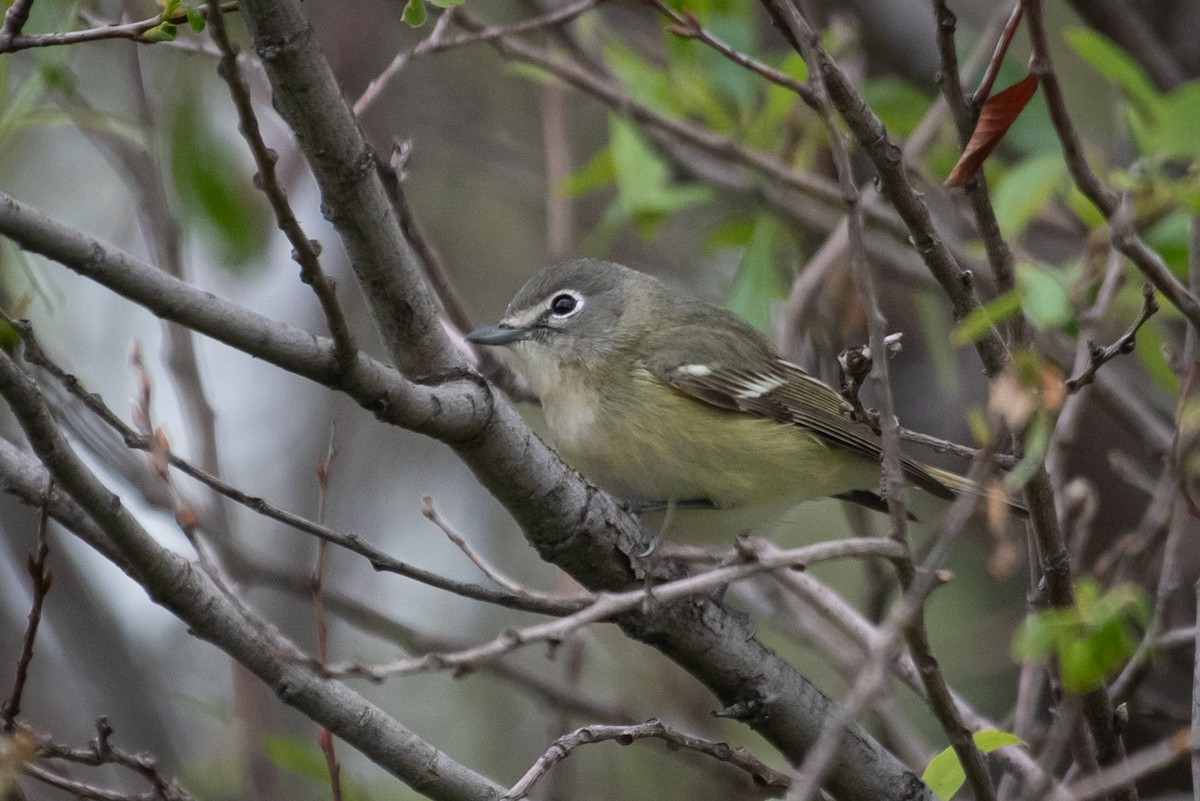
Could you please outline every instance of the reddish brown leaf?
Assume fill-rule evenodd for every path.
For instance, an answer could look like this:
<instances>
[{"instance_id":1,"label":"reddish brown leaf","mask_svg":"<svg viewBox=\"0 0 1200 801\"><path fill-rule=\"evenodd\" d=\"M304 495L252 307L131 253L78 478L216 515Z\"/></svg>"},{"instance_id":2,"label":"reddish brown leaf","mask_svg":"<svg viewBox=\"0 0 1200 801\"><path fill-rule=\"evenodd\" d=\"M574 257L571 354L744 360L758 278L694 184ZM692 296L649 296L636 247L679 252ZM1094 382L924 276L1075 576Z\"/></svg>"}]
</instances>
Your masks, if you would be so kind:
<instances>
[{"instance_id":1,"label":"reddish brown leaf","mask_svg":"<svg viewBox=\"0 0 1200 801\"><path fill-rule=\"evenodd\" d=\"M944 185L948 187L961 187L976 173L1036 92L1038 80L1031 73L1019 82L990 97L984 104L974 131L964 151Z\"/></svg>"}]
</instances>

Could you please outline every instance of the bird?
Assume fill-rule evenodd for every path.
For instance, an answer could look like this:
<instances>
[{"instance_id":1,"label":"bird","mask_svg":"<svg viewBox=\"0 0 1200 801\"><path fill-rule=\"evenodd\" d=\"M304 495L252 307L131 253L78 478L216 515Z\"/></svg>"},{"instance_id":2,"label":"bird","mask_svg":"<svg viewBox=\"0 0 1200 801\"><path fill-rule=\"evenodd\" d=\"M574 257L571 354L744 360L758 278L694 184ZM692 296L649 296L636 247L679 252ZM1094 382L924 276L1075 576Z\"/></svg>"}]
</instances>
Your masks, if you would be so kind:
<instances>
[{"instance_id":1,"label":"bird","mask_svg":"<svg viewBox=\"0 0 1200 801\"><path fill-rule=\"evenodd\" d=\"M507 349L512 363L540 399L552 445L570 466L623 501L650 506L672 503L721 510L759 510L737 526L754 526L806 501L834 497L886 511L880 492L881 439L871 425L855 417L841 393L778 354L764 334L727 309L673 290L651 275L606 260L578 259L551 265L532 276L514 296L500 321L468 333L468 342ZM969 479L904 457L904 478L927 494L947 501L975 487Z\"/></svg>"}]
</instances>

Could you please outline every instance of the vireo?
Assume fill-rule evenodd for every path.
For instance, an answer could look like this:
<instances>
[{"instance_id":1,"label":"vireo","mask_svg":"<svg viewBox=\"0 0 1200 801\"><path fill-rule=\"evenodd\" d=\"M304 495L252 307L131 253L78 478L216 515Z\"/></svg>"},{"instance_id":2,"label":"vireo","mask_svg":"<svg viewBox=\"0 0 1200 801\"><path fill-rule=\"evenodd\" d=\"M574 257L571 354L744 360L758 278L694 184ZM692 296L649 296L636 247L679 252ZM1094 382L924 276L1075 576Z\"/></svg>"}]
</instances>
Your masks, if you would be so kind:
<instances>
[{"instance_id":1,"label":"vireo","mask_svg":"<svg viewBox=\"0 0 1200 801\"><path fill-rule=\"evenodd\" d=\"M777 354L763 334L731 312L695 298L672 292L655 278L612 262L584 259L553 266L533 276L516 294L499 324L479 328L466 336L472 343L508 347L516 367L539 397L554 445L566 462L621 499L636 502L706 502L718 508L753 507L763 511L760 522L798 503L831 496L859 502L876 509L886 508L879 494L881 444L872 427L849 416L849 406L837 391ZM930 494L948 499L972 485L959 476L907 459L903 462L907 479Z\"/></svg>"}]
</instances>

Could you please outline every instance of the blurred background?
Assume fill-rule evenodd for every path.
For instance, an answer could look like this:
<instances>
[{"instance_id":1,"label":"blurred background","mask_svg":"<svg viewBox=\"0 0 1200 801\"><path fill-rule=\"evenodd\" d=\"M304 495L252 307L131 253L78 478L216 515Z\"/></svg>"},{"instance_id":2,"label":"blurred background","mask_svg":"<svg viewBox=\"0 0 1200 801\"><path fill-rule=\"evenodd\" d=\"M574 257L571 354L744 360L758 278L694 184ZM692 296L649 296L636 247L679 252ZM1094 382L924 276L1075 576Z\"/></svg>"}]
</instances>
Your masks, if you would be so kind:
<instances>
[{"instance_id":1,"label":"blurred background","mask_svg":"<svg viewBox=\"0 0 1200 801\"><path fill-rule=\"evenodd\" d=\"M588 255L620 261L745 315L815 373L833 381L838 351L867 339L843 257L831 259L798 304L788 291L814 264L841 211L730 170L630 123L599 101L481 43L414 58L371 98L359 119L381 154L405 142L404 189L415 217L478 324L494 321L525 278L552 259ZM420 511L423 495L503 571L539 589L571 586L531 551L511 519L443 445L378 423L350 401L218 344L196 337L192 371L185 341L143 310L7 241L0 242L0 278L9 314L26 317L56 360L126 419L139 382L128 353L139 342L153 386L152 415L179 453L195 461L215 460L225 481L313 519L322 498L315 470L334 442L324 521L335 530L357 533L398 558L467 581L483 577ZM169 261L193 284L279 320L324 334L324 320L251 178L254 171L207 37L181 27L175 40L149 45L108 41L0 55L0 188L28 204L169 270ZM95 736L94 718L107 714L119 746L151 752L199 798L324 798L329 791L314 728L149 600L120 570L52 526L50 564L55 577L22 710L34 728L77 746ZM717 705L694 680L650 649L599 626L553 649L525 648L494 670L355 686L450 756L503 783L513 783L554 738L588 722L637 722L652 717L744 745L781 766L747 728L710 717ZM803 172L832 176L820 122L791 96L693 42L675 39L653 7L615 0L578 18L566 39L535 31L527 41L591 66L640 102L769 153ZM1089 28L1105 2L1049 5L1058 69L1090 156L1107 179L1139 191L1139 223L1174 269L1186 269L1188 161L1152 159L1157 140L1132 132L1129 92L1104 65L1119 52L1157 93L1172 91L1200 73L1200 6L1182 0L1125 4L1168 66L1108 43ZM1157 475L1177 393L1178 316L1166 309L1145 328L1136 354L1105 367L1112 380L1086 397L1073 439L1054 451L1056 480L1079 480L1064 502L1068 521L1087 518L1080 573L1108 554L1106 582L1122 574L1153 589L1154 550L1113 561L1113 545L1139 528L1150 498L1134 479ZM1104 275L1107 246L1067 178L1042 99L1035 98L987 167L1002 227L1022 262L1057 281L1071 314L1040 329L1038 342L1069 369L1078 323ZM950 683L983 713L1003 720L1014 699L1019 668L1008 646L1026 610L1029 575L1023 540L991 537L981 528L955 548L952 580L930 603L930 630ZM890 329L905 335L892 371L902 425L970 445L967 411L986 405L986 382L973 349L949 345L950 307L903 238L874 228L871 240ZM376 663L414 647L438 650L483 640L535 618L478 604L391 575L376 575L360 557L332 550L328 568L331 658ZM938 70L932 13L925 0L862 0L821 5L827 44L898 138L912 136L935 102ZM181 476L179 491L225 525L208 530L253 604L310 651L316 637L308 588L316 541L238 507L220 505ZM545 798L753 798L742 776L688 754L645 744L583 748L542 786ZM401 54L428 36L441 9L415 30L401 20L402 2L307 0L302 5L351 103ZM241 64L299 220L322 253L362 347L380 355L371 322L302 158L273 110L263 71L249 54ZM23 555L34 547L38 512L0 498L0 686L8 687L30 601ZM910 163L947 236L974 267L985 299L996 294L962 196L939 187L959 154L952 123L944 118ZM111 485L164 543L191 554L140 454L111 447L80 422L75 433ZM700 0L685 4L725 40L794 75L803 68L756 4ZM28 34L154 17L155 4L37 0ZM846 690L844 668L808 644L804 621L761 621L757 632L835 697ZM944 747L941 732L910 694L899 693L910 732L876 721L888 742L917 763ZM955 3L960 59L989 54L1005 12L977 1ZM788 545L858 531L836 503L814 504L778 535ZM343 746L344 779L353 798L418 796ZM1108 342L1137 316L1140 278L1121 269L1110 316L1091 329ZM467 0L462 12L489 25L545 14L539 1ZM872 591L859 566L814 571L856 602ZM998 88L1024 75L1029 46L1022 30L1007 57ZM1187 678L1162 699L1164 720L1186 699ZM97 785L138 787L126 774L86 774ZM645 784L662 762L677 764L670 786ZM1155 667L1164 677L1191 660L1168 651ZM925 450L919 458L962 469L965 464ZM178 251L162 248L174 220L179 227ZM213 437L202 434L205 401L216 421ZM26 780L29 799L60 797ZM247 42L240 19L226 15L236 41ZM978 57L963 83L973 88L982 69ZM1138 428L1126 423L1130 401L1142 415ZM858 177L869 187L872 171L864 160ZM23 441L5 412L6 436Z\"/></svg>"}]
</instances>

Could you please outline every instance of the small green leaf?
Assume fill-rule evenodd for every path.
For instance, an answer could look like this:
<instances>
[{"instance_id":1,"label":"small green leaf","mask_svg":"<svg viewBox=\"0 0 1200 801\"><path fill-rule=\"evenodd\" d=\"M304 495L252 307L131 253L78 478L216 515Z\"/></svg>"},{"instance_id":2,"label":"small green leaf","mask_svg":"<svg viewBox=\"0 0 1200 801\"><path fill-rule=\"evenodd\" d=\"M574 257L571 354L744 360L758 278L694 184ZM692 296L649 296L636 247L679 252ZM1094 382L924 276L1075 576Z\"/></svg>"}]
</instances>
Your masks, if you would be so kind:
<instances>
[{"instance_id":1,"label":"small green leaf","mask_svg":"<svg viewBox=\"0 0 1200 801\"><path fill-rule=\"evenodd\" d=\"M1016 291L1010 291L999 296L969 313L951 332L950 338L953 345L958 346L966 345L979 339L992 327L1016 314L1021 307L1021 300Z\"/></svg>"},{"instance_id":2,"label":"small green leaf","mask_svg":"<svg viewBox=\"0 0 1200 801\"><path fill-rule=\"evenodd\" d=\"M926 768L922 775L922 779L932 792L942 799L948 799L955 794L965 781L965 774L957 755L953 748L948 747L934 757Z\"/></svg>"},{"instance_id":3,"label":"small green leaf","mask_svg":"<svg viewBox=\"0 0 1200 801\"><path fill-rule=\"evenodd\" d=\"M600 189L613 183L616 178L615 165L611 148L606 146L598 152L586 166L571 175L564 181L563 190L565 194L572 197L581 195Z\"/></svg>"},{"instance_id":4,"label":"small green leaf","mask_svg":"<svg viewBox=\"0 0 1200 801\"><path fill-rule=\"evenodd\" d=\"M780 231L779 225L773 218L763 215L756 222L750 243L745 250L737 271L727 305L730 310L764 332L769 332L771 327L770 308L771 302L782 295L785 287L774 262L774 247L777 235Z\"/></svg>"},{"instance_id":5,"label":"small green leaf","mask_svg":"<svg viewBox=\"0 0 1200 801\"><path fill-rule=\"evenodd\" d=\"M186 14L189 25L194 32L199 33L204 30L206 23L204 15L199 7L189 5L186 9Z\"/></svg>"},{"instance_id":6,"label":"small green leaf","mask_svg":"<svg viewBox=\"0 0 1200 801\"><path fill-rule=\"evenodd\" d=\"M928 112L931 101L929 97L910 82L896 77L881 77L867 80L862 91L864 101L883 121L889 132L902 137L910 136Z\"/></svg>"},{"instance_id":7,"label":"small green leaf","mask_svg":"<svg viewBox=\"0 0 1200 801\"><path fill-rule=\"evenodd\" d=\"M419 27L426 21L428 14L427 9L423 0L408 0L402 12L402 20L409 26L414 28Z\"/></svg>"},{"instance_id":8,"label":"small green leaf","mask_svg":"<svg viewBox=\"0 0 1200 801\"><path fill-rule=\"evenodd\" d=\"M965 781L965 774L956 753L952 747L948 747L933 758L922 775L922 779L929 788L942 799L948 799L955 794ZM973 733L972 737L977 748L984 753L990 753L1002 747L1013 745L1027 745L1024 741L1015 734L995 729L988 729Z\"/></svg>"},{"instance_id":9,"label":"small green leaf","mask_svg":"<svg viewBox=\"0 0 1200 801\"><path fill-rule=\"evenodd\" d=\"M1030 263L1018 263L1017 268L1017 287L1021 300L1021 306L1029 320L1036 326L1044 329L1060 327L1074 318L1074 311L1062 271L1040 267Z\"/></svg>"},{"instance_id":10,"label":"small green leaf","mask_svg":"<svg viewBox=\"0 0 1200 801\"><path fill-rule=\"evenodd\" d=\"M1122 88L1130 98L1144 110L1154 108L1160 95L1137 63L1113 42L1090 28L1079 27L1069 29L1064 34L1065 39L1076 52L1104 76Z\"/></svg>"},{"instance_id":11,"label":"small green leaf","mask_svg":"<svg viewBox=\"0 0 1200 801\"><path fill-rule=\"evenodd\" d=\"M1013 644L1014 655L1023 661L1043 661L1053 656L1057 658L1063 686L1073 693L1082 694L1101 687L1107 676L1125 663L1137 648L1138 640L1130 628L1131 622L1147 620L1149 605L1142 590L1133 585L1121 585L1105 591L1094 579L1082 578L1075 586L1076 601L1073 607L1046 610L1027 617L1018 631Z\"/></svg>"},{"instance_id":12,"label":"small green leaf","mask_svg":"<svg viewBox=\"0 0 1200 801\"><path fill-rule=\"evenodd\" d=\"M756 220L751 218L744 218L731 221L709 232L704 238L704 247L710 251L717 251L736 248L743 248L749 245L756 229Z\"/></svg>"},{"instance_id":13,"label":"small green leaf","mask_svg":"<svg viewBox=\"0 0 1200 801\"><path fill-rule=\"evenodd\" d=\"M142 35L143 39L150 42L166 42L175 41L177 34L177 25L163 20L162 23L146 31Z\"/></svg>"},{"instance_id":14,"label":"small green leaf","mask_svg":"<svg viewBox=\"0 0 1200 801\"><path fill-rule=\"evenodd\" d=\"M1046 154L1029 158L1005 172L995 184L993 195L993 205L998 222L1006 236L1011 237L1019 235L1036 215L1045 209L1058 190L1066 187L1066 164L1060 154Z\"/></svg>"},{"instance_id":15,"label":"small green leaf","mask_svg":"<svg viewBox=\"0 0 1200 801\"><path fill-rule=\"evenodd\" d=\"M1047 453L1054 427L1054 416L1042 409L1032 419L1026 428L1024 439L1024 452L1020 460L1005 477L1005 482L1010 489L1017 490L1033 477Z\"/></svg>"},{"instance_id":16,"label":"small green leaf","mask_svg":"<svg viewBox=\"0 0 1200 801\"><path fill-rule=\"evenodd\" d=\"M939 387L944 397L953 397L958 391L957 359L949 338L950 328L950 318L946 308L944 295L940 296L930 292L918 291L916 295L916 310L922 333Z\"/></svg>"},{"instance_id":17,"label":"small green leaf","mask_svg":"<svg viewBox=\"0 0 1200 801\"><path fill-rule=\"evenodd\" d=\"M665 215L707 201L711 196L711 191L706 187L698 185L673 185L670 180L670 170L658 155L643 140L632 123L619 117L610 116L610 142L618 191L618 202L628 217L633 220L644 237L652 234Z\"/></svg>"}]
</instances>

